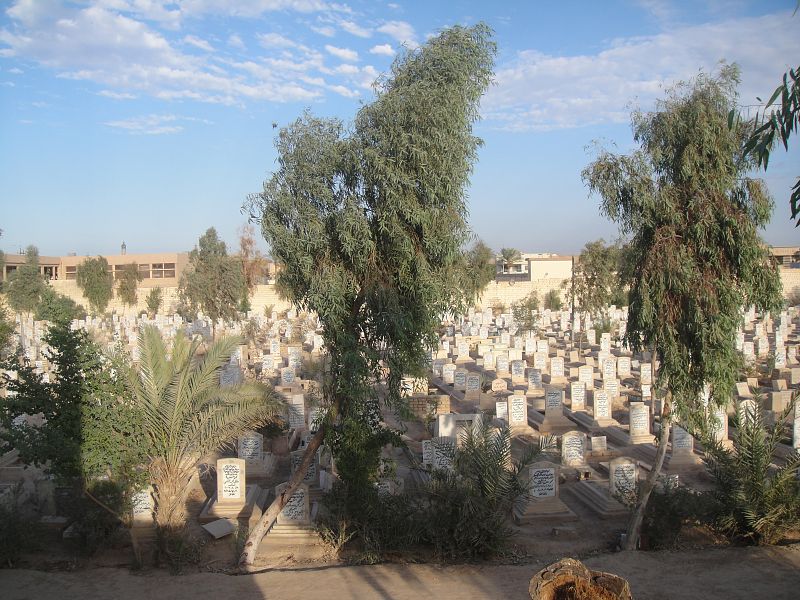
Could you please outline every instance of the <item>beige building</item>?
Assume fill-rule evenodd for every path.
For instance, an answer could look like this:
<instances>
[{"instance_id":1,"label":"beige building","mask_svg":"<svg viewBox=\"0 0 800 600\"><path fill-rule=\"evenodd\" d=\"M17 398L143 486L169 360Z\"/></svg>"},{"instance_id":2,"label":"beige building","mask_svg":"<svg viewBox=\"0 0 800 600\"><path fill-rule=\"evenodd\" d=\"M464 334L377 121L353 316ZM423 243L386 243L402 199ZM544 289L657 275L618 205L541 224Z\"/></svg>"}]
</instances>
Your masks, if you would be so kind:
<instances>
[{"instance_id":1,"label":"beige building","mask_svg":"<svg viewBox=\"0 0 800 600\"><path fill-rule=\"evenodd\" d=\"M143 288L164 287L177 287L181 275L188 263L188 253L155 253L153 254L130 254L110 255L103 256L109 264L110 271L118 278L122 271L127 265L135 264L142 279L139 286ZM81 256L67 256L61 257L60 268L60 278L67 280L75 280L78 265L91 257Z\"/></svg>"}]
</instances>

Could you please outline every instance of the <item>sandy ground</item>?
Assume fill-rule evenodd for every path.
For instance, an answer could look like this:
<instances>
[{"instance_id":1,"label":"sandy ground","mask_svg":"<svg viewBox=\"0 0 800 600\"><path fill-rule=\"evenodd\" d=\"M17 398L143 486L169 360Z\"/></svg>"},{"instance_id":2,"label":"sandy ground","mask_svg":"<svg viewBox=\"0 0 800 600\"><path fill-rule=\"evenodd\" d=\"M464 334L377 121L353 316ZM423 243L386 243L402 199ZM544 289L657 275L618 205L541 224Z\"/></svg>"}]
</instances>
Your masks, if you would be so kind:
<instances>
[{"instance_id":1,"label":"sandy ground","mask_svg":"<svg viewBox=\"0 0 800 600\"><path fill-rule=\"evenodd\" d=\"M427 598L446 599L526 598L529 579L543 564L515 566L450 566L385 564L359 567L332 565L297 566L241 576L208 573L174 576L161 572L138 574L119 568L99 568L70 572L48 572L28 570L0 570L0 596L3 600L82 599L106 599L123 600L136 598L188 600L197 598L276 599L412 599ZM613 572L629 579L636 600L687 599L763 599L776 600L800 598L800 544L786 547L760 548L718 548L680 552L611 553L588 558L584 562L593 569Z\"/></svg>"}]
</instances>

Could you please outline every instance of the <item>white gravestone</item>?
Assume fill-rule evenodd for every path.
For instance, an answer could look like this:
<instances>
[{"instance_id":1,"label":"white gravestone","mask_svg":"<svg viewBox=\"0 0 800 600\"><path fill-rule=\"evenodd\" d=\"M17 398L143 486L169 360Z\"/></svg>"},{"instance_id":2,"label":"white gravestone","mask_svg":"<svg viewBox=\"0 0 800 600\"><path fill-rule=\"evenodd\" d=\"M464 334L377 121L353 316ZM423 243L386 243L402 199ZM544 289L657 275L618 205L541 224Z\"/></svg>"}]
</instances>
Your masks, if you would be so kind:
<instances>
[{"instance_id":1,"label":"white gravestone","mask_svg":"<svg viewBox=\"0 0 800 600\"><path fill-rule=\"evenodd\" d=\"M245 460L234 458L217 459L217 503L221 505L244 505L246 498L246 490L245 481L246 465Z\"/></svg>"},{"instance_id":2,"label":"white gravestone","mask_svg":"<svg viewBox=\"0 0 800 600\"><path fill-rule=\"evenodd\" d=\"M499 419L508 420L508 401L498 401L495 403L496 411L496 417Z\"/></svg>"},{"instance_id":3,"label":"white gravestone","mask_svg":"<svg viewBox=\"0 0 800 600\"><path fill-rule=\"evenodd\" d=\"M132 522L132 527L153 527L154 523L153 514L154 516L154 502L152 492L153 490L151 486L147 487L135 493L131 496Z\"/></svg>"},{"instance_id":4,"label":"white gravestone","mask_svg":"<svg viewBox=\"0 0 800 600\"><path fill-rule=\"evenodd\" d=\"M565 371L564 370L564 357L553 357L550 362L550 373L551 381L556 380L563 379Z\"/></svg>"},{"instance_id":5,"label":"white gravestone","mask_svg":"<svg viewBox=\"0 0 800 600\"><path fill-rule=\"evenodd\" d=\"M305 414L305 403L303 394L295 394L291 396L290 401L287 406L288 412L288 419L290 428L298 429L306 427Z\"/></svg>"},{"instance_id":6,"label":"white gravestone","mask_svg":"<svg viewBox=\"0 0 800 600\"><path fill-rule=\"evenodd\" d=\"M300 484L292 495L287 501L277 518L277 524L306 524L310 523L310 509L309 490L308 486L304 484ZM278 498L286 489L289 483L283 483L276 487L275 493Z\"/></svg>"},{"instance_id":7,"label":"white gravestone","mask_svg":"<svg viewBox=\"0 0 800 600\"><path fill-rule=\"evenodd\" d=\"M532 498L552 498L557 497L558 483L558 476L556 467L551 467L532 465L529 469L529 493Z\"/></svg>"},{"instance_id":8,"label":"white gravestone","mask_svg":"<svg viewBox=\"0 0 800 600\"><path fill-rule=\"evenodd\" d=\"M585 457L586 449L586 434L576 431L571 431L566 433L562 437L562 462L565 466L576 467L584 466L586 463Z\"/></svg>"},{"instance_id":9,"label":"white gravestone","mask_svg":"<svg viewBox=\"0 0 800 600\"><path fill-rule=\"evenodd\" d=\"M630 444L636 444L653 443L653 437L650 431L650 414L649 407L641 402L630 402L629 409L629 422Z\"/></svg>"},{"instance_id":10,"label":"white gravestone","mask_svg":"<svg viewBox=\"0 0 800 600\"><path fill-rule=\"evenodd\" d=\"M247 462L255 462L263 460L263 435L257 432L249 431L238 438L237 452L238 458L245 460Z\"/></svg>"},{"instance_id":11,"label":"white gravestone","mask_svg":"<svg viewBox=\"0 0 800 600\"><path fill-rule=\"evenodd\" d=\"M640 367L640 383L643 385L652 385L652 365L648 363L643 363Z\"/></svg>"},{"instance_id":12,"label":"white gravestone","mask_svg":"<svg viewBox=\"0 0 800 600\"><path fill-rule=\"evenodd\" d=\"M318 482L318 455L314 454L313 458L307 469L302 481L303 484L314 485ZM305 450L298 450L290 453L291 469L291 473L294 474L299 468L303 460L305 454Z\"/></svg>"},{"instance_id":13,"label":"white gravestone","mask_svg":"<svg viewBox=\"0 0 800 600\"><path fill-rule=\"evenodd\" d=\"M468 373L466 377L466 381L465 400L479 400L481 391L481 379L479 374L475 373Z\"/></svg>"},{"instance_id":14,"label":"white gravestone","mask_svg":"<svg viewBox=\"0 0 800 600\"><path fill-rule=\"evenodd\" d=\"M570 385L570 393L571 405L570 407L573 412L578 411L585 411L586 387L585 383L578 381L577 382L573 381Z\"/></svg>"},{"instance_id":15,"label":"white gravestone","mask_svg":"<svg viewBox=\"0 0 800 600\"><path fill-rule=\"evenodd\" d=\"M578 370L578 381L584 383L587 388L593 387L594 381L593 366L581 366Z\"/></svg>"},{"instance_id":16,"label":"white gravestone","mask_svg":"<svg viewBox=\"0 0 800 600\"><path fill-rule=\"evenodd\" d=\"M526 383L525 370L525 362L521 360L514 360L511 364L512 383Z\"/></svg>"},{"instance_id":17,"label":"white gravestone","mask_svg":"<svg viewBox=\"0 0 800 600\"><path fill-rule=\"evenodd\" d=\"M491 388L492 392L501 392L507 390L507 382L503 379L498 378L493 380L491 384Z\"/></svg>"},{"instance_id":18,"label":"white gravestone","mask_svg":"<svg viewBox=\"0 0 800 600\"><path fill-rule=\"evenodd\" d=\"M508 416L509 426L513 428L529 428L527 410L527 396L515 394L507 398L508 410Z\"/></svg>"},{"instance_id":19,"label":"white gravestone","mask_svg":"<svg viewBox=\"0 0 800 600\"><path fill-rule=\"evenodd\" d=\"M442 379L445 384L453 384L456 368L456 364L449 363L442 366Z\"/></svg>"},{"instance_id":20,"label":"white gravestone","mask_svg":"<svg viewBox=\"0 0 800 600\"><path fill-rule=\"evenodd\" d=\"M593 416L594 418L593 427L605 427L613 423L613 419L611 417L611 406L607 392L603 390L594 390L593 395Z\"/></svg>"}]
</instances>

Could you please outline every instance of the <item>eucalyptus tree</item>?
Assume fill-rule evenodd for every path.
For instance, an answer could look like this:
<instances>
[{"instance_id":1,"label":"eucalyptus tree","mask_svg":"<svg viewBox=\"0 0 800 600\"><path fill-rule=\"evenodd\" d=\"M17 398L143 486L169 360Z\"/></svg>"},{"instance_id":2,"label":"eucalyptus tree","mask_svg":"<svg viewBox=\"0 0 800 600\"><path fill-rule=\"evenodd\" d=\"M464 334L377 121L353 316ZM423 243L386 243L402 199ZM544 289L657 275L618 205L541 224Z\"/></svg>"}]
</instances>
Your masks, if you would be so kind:
<instances>
[{"instance_id":1,"label":"eucalyptus tree","mask_svg":"<svg viewBox=\"0 0 800 600\"><path fill-rule=\"evenodd\" d=\"M482 24L470 28L452 27L396 59L388 76L378 81L374 101L361 107L351 127L335 119L319 119L308 113L280 132L277 142L279 169L265 184L263 192L250 198L250 216L261 221L262 231L276 259L283 264L277 283L294 306L317 313L329 355L328 375L323 391L330 408L284 495L275 501L251 533L239 562L242 567L252 564L258 544L297 485L324 436L336 455L375 445L371 441L388 433L381 425L381 405L373 386L386 375L384 400L390 409L401 407L400 382L405 374L422 374L429 348L434 347L440 315L462 302L454 274L463 260L462 247L468 237L465 200L467 183L481 142L472 132L481 97L491 80L495 47L488 27Z\"/></svg>"},{"instance_id":2,"label":"eucalyptus tree","mask_svg":"<svg viewBox=\"0 0 800 600\"><path fill-rule=\"evenodd\" d=\"M91 309L97 314L103 315L113 295L114 278L107 260L101 256L84 260L78 265L76 271L76 281L83 294L89 302Z\"/></svg>"},{"instance_id":3,"label":"eucalyptus tree","mask_svg":"<svg viewBox=\"0 0 800 600\"><path fill-rule=\"evenodd\" d=\"M147 470L154 485L157 503L156 522L160 528L177 529L185 524L185 505L197 460L231 444L236 437L245 431L263 425L282 411L284 403L272 388L256 382L249 382L223 387L220 382L221 371L240 342L237 337L224 337L212 343L200 353L201 339L177 335L169 351L155 326L142 327L138 343L140 359L131 379L131 388L136 407L141 411L143 423L141 429L149 456Z\"/></svg>"},{"instance_id":4,"label":"eucalyptus tree","mask_svg":"<svg viewBox=\"0 0 800 600\"><path fill-rule=\"evenodd\" d=\"M142 276L138 269L138 265L135 262L124 265L120 273L117 285L117 295L122 302L129 306L133 306L137 303L138 295L137 291L138 283L142 281Z\"/></svg>"},{"instance_id":5,"label":"eucalyptus tree","mask_svg":"<svg viewBox=\"0 0 800 600\"><path fill-rule=\"evenodd\" d=\"M20 315L24 314L31 315L35 310L47 288L47 283L40 271L38 250L35 246L31 245L26 248L26 261L12 272L5 287L6 297L9 307ZM21 320L21 333L24 337L23 324Z\"/></svg>"},{"instance_id":6,"label":"eucalyptus tree","mask_svg":"<svg viewBox=\"0 0 800 600\"><path fill-rule=\"evenodd\" d=\"M622 284L620 277L620 259L621 255L619 246L614 244L606 245L602 238L585 244L573 269L573 276L568 284L570 288L569 293L581 310L588 312L595 318L599 318L605 315L606 310Z\"/></svg>"},{"instance_id":7,"label":"eucalyptus tree","mask_svg":"<svg viewBox=\"0 0 800 600\"><path fill-rule=\"evenodd\" d=\"M656 460L640 493L628 527L627 547L636 548L644 510L664 460L672 419L702 427L706 413L700 396L706 384L710 386L712 402L722 405L730 400L740 358L734 344L743 308L754 304L759 310L776 309L780 304L780 279L758 232L769 220L772 202L762 181L747 177L755 162L745 155L746 123L729 129L726 116L735 104L738 68L724 65L717 76L699 75L695 80L675 86L651 113L634 112L632 119L634 138L640 148L629 155L617 155L604 151L582 173L591 191L601 195L601 212L619 224L622 233L630 237L631 268L629 317L626 338L632 350L654 347L660 363L657 382L666 392L662 400L660 436Z\"/></svg>"},{"instance_id":8,"label":"eucalyptus tree","mask_svg":"<svg viewBox=\"0 0 800 600\"><path fill-rule=\"evenodd\" d=\"M215 336L217 323L221 320L233 321L239 318L238 309L243 299L247 298L247 289L241 265L236 259L228 255L226 243L218 237L216 230L212 226L201 236L196 247L189 253L189 265L182 275L179 285L181 296L194 313L199 309L212 320L212 328Z\"/></svg>"},{"instance_id":9,"label":"eucalyptus tree","mask_svg":"<svg viewBox=\"0 0 800 600\"><path fill-rule=\"evenodd\" d=\"M471 247L464 252L462 267L460 271L461 279L460 285L468 301L478 300L482 295L484 289L494 278L496 274L493 251L481 240L477 240Z\"/></svg>"}]
</instances>

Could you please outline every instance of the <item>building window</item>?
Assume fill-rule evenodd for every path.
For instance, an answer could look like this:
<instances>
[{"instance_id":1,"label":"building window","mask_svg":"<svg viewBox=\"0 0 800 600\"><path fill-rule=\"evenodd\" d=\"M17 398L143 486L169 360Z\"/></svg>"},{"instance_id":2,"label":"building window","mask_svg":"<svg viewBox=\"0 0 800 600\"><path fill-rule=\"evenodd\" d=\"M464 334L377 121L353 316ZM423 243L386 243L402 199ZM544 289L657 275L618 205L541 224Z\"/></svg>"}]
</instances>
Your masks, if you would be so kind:
<instances>
[{"instance_id":1,"label":"building window","mask_svg":"<svg viewBox=\"0 0 800 600\"><path fill-rule=\"evenodd\" d=\"M76 278L76 271L77 267L75 266L66 266L65 269L65 278L68 280L75 280Z\"/></svg>"},{"instance_id":2,"label":"building window","mask_svg":"<svg viewBox=\"0 0 800 600\"><path fill-rule=\"evenodd\" d=\"M139 264L138 266L138 270L139 274L142 279L149 279L150 277L150 265L148 264Z\"/></svg>"},{"instance_id":3,"label":"building window","mask_svg":"<svg viewBox=\"0 0 800 600\"><path fill-rule=\"evenodd\" d=\"M153 263L151 270L151 278L175 278L175 263Z\"/></svg>"}]
</instances>

